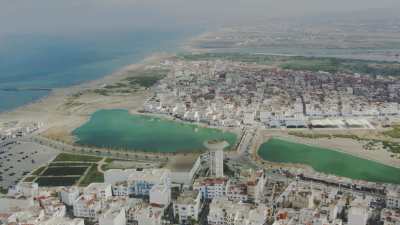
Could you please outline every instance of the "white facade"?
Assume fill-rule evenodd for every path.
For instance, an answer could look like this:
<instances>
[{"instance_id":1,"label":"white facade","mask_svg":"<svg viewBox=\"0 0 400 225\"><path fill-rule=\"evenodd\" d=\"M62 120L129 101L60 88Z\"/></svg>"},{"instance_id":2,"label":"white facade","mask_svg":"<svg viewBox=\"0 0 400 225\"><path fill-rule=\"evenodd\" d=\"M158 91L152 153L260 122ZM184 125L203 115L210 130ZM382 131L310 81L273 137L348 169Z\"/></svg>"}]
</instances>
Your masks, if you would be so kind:
<instances>
[{"instance_id":1,"label":"white facade","mask_svg":"<svg viewBox=\"0 0 400 225\"><path fill-rule=\"evenodd\" d=\"M136 169L128 169L124 170L120 169L111 169L104 172L104 181L105 183L113 185L117 183L127 181L129 176L134 173L137 172Z\"/></svg>"},{"instance_id":2,"label":"white facade","mask_svg":"<svg viewBox=\"0 0 400 225\"><path fill-rule=\"evenodd\" d=\"M204 179L201 179L195 182L193 186L193 189L198 191L202 193L202 197L207 199L211 199L225 196L226 186L227 179L225 178L208 178Z\"/></svg>"},{"instance_id":3,"label":"white facade","mask_svg":"<svg viewBox=\"0 0 400 225\"><path fill-rule=\"evenodd\" d=\"M127 195L149 196L151 188L155 185L160 184L170 186L171 182L171 174L169 170L165 169L152 169L140 171L134 170L124 170L112 169L114 170L109 170L104 173L105 183L113 185L114 195L126 196ZM126 181L126 187L123 185Z\"/></svg>"},{"instance_id":4,"label":"white facade","mask_svg":"<svg viewBox=\"0 0 400 225\"><path fill-rule=\"evenodd\" d=\"M73 213L75 217L86 218L97 219L101 211L102 207L102 205L100 201L94 196L88 196L82 195L74 202L73 207Z\"/></svg>"},{"instance_id":5,"label":"white facade","mask_svg":"<svg viewBox=\"0 0 400 225\"><path fill-rule=\"evenodd\" d=\"M10 196L21 195L25 197L35 197L37 196L39 191L39 187L37 183L31 182L21 182L16 185L17 186L11 187L8 191L8 195Z\"/></svg>"},{"instance_id":6,"label":"white facade","mask_svg":"<svg viewBox=\"0 0 400 225\"><path fill-rule=\"evenodd\" d=\"M348 225L366 225L369 217L368 209L364 207L351 207L348 214Z\"/></svg>"},{"instance_id":7,"label":"white facade","mask_svg":"<svg viewBox=\"0 0 400 225\"><path fill-rule=\"evenodd\" d=\"M87 196L89 196L93 195L97 197L98 198L106 199L110 197L112 197L112 189L110 184L102 183L92 183L84 189L83 194Z\"/></svg>"},{"instance_id":8,"label":"white facade","mask_svg":"<svg viewBox=\"0 0 400 225\"><path fill-rule=\"evenodd\" d=\"M128 195L133 194L130 190L128 186L128 184L125 180L125 182L121 182L113 184L112 186L112 190L113 196L130 196Z\"/></svg>"},{"instance_id":9,"label":"white facade","mask_svg":"<svg viewBox=\"0 0 400 225\"><path fill-rule=\"evenodd\" d=\"M125 210L124 208L120 208L116 209L109 209L106 213L102 214L99 218L99 225L126 225L126 221Z\"/></svg>"},{"instance_id":10,"label":"white facade","mask_svg":"<svg viewBox=\"0 0 400 225\"><path fill-rule=\"evenodd\" d=\"M149 195L151 204L155 204L161 206L167 207L170 204L171 200L171 189L169 186L165 185L154 185L151 189Z\"/></svg>"},{"instance_id":11,"label":"white facade","mask_svg":"<svg viewBox=\"0 0 400 225\"><path fill-rule=\"evenodd\" d=\"M210 205L210 210L207 219L209 225L265 225L267 218L267 209L264 205L260 205L256 208L252 208L250 204L235 203L225 198L215 198Z\"/></svg>"},{"instance_id":12,"label":"white facade","mask_svg":"<svg viewBox=\"0 0 400 225\"><path fill-rule=\"evenodd\" d=\"M177 217L180 223L184 223L188 221L193 220L197 221L199 215L201 211L201 193L198 191L189 191L182 193L179 197L173 204L173 208L174 216Z\"/></svg>"},{"instance_id":13,"label":"white facade","mask_svg":"<svg viewBox=\"0 0 400 225\"><path fill-rule=\"evenodd\" d=\"M151 207L150 205L144 204L139 204L132 208L131 208L126 212L127 224L138 225L161 225L162 223L163 209Z\"/></svg>"},{"instance_id":14,"label":"white facade","mask_svg":"<svg viewBox=\"0 0 400 225\"><path fill-rule=\"evenodd\" d=\"M210 153L211 159L210 166L210 170L212 174L212 176L217 177L224 177L223 164L224 155L223 150L218 150L216 151L211 151Z\"/></svg>"},{"instance_id":15,"label":"white facade","mask_svg":"<svg viewBox=\"0 0 400 225\"><path fill-rule=\"evenodd\" d=\"M71 219L56 217L52 217L52 218L44 222L40 222L40 225L85 225L84 220L82 219L76 218L71 220Z\"/></svg>"},{"instance_id":16,"label":"white facade","mask_svg":"<svg viewBox=\"0 0 400 225\"><path fill-rule=\"evenodd\" d=\"M79 197L79 191L77 187L73 186L74 187L66 188L62 188L60 192L60 197L62 202L67 205L70 206L72 206L77 198Z\"/></svg>"},{"instance_id":17,"label":"white facade","mask_svg":"<svg viewBox=\"0 0 400 225\"><path fill-rule=\"evenodd\" d=\"M392 188L394 189L389 189L386 196L386 202L387 208L394 209L400 209L400 188L398 189L396 189Z\"/></svg>"}]
</instances>

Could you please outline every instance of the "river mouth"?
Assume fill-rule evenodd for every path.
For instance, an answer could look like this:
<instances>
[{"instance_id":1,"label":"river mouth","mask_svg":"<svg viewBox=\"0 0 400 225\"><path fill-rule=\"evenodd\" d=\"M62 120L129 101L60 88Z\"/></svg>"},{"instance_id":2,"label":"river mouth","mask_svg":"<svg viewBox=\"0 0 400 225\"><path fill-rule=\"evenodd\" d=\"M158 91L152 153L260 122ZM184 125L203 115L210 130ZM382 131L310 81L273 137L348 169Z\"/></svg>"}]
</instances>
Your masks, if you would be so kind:
<instances>
[{"instance_id":1,"label":"river mouth","mask_svg":"<svg viewBox=\"0 0 400 225\"><path fill-rule=\"evenodd\" d=\"M228 144L225 149L231 149L235 144L237 139L235 134L230 132L225 132L217 129L201 127L196 125L164 119L152 116L131 114L126 110L116 109L112 110L99 110L92 115L89 121L80 127L74 130L72 134L77 138L76 144L86 146L101 148L109 148L114 150L152 152L161 153L176 153L202 152L207 150L204 143L215 140L226 141Z\"/></svg>"},{"instance_id":2,"label":"river mouth","mask_svg":"<svg viewBox=\"0 0 400 225\"><path fill-rule=\"evenodd\" d=\"M391 183L400 184L400 169L388 166L383 164L360 158L347 154L328 149L311 146L288 141L276 138L273 138L261 145L258 151L258 155L264 160L277 163L300 164L312 167L317 172L355 179L383 183Z\"/></svg>"}]
</instances>

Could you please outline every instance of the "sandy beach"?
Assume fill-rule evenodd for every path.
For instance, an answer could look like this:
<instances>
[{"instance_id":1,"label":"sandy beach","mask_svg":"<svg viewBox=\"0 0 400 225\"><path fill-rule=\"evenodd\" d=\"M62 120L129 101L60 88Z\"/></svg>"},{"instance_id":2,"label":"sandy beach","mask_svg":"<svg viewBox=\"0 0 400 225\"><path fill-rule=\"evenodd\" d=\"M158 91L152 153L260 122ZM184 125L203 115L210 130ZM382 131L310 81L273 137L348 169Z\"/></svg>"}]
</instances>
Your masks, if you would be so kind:
<instances>
[{"instance_id":1,"label":"sandy beach","mask_svg":"<svg viewBox=\"0 0 400 225\"><path fill-rule=\"evenodd\" d=\"M0 113L0 123L12 121L29 122L42 122L44 125L39 133L49 137L71 143L73 140L70 134L74 129L86 122L92 113L100 109L109 109L122 108L127 109L131 112L136 112L151 93L147 90L139 90L133 95L124 95L118 94L105 96L94 92L97 88L120 81L127 77L133 71L143 69L150 65L156 65L163 60L171 56L166 54L155 54L145 59L139 63L129 65L115 72L100 79L65 88L54 89L48 96L37 101L20 107L12 111Z\"/></svg>"}]
</instances>

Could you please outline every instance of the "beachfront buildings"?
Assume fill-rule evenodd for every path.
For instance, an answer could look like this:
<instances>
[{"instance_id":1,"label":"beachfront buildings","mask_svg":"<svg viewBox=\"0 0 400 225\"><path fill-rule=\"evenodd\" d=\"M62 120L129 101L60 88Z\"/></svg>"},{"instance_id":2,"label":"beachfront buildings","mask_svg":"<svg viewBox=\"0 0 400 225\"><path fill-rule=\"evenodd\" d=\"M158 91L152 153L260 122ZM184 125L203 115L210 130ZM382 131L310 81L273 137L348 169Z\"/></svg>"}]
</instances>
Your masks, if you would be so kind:
<instances>
[{"instance_id":1,"label":"beachfront buildings","mask_svg":"<svg viewBox=\"0 0 400 225\"><path fill-rule=\"evenodd\" d=\"M199 191L204 199L211 199L225 196L226 192L226 184L228 180L227 178L200 178L195 181L193 185L193 189Z\"/></svg>"},{"instance_id":2,"label":"beachfront buildings","mask_svg":"<svg viewBox=\"0 0 400 225\"><path fill-rule=\"evenodd\" d=\"M126 220L125 209L123 208L112 208L108 210L103 214L99 217L99 225L126 225Z\"/></svg>"},{"instance_id":3,"label":"beachfront buildings","mask_svg":"<svg viewBox=\"0 0 400 225\"><path fill-rule=\"evenodd\" d=\"M170 171L165 169L141 170L129 169L125 170L113 169L105 172L104 176L105 182L113 186L114 195L124 195L149 196L150 192L154 185L165 185L166 187L170 187L171 181L170 175Z\"/></svg>"},{"instance_id":4,"label":"beachfront buildings","mask_svg":"<svg viewBox=\"0 0 400 225\"><path fill-rule=\"evenodd\" d=\"M263 225L267 224L282 225L361 225L374 224L397 225L400 217L399 209L393 203L387 200L396 198L392 191L398 191L398 185L384 185L383 191L376 186L365 186L361 189L359 185L348 186L344 183L338 184L327 179L322 182L316 179L308 181L303 177L280 176L279 174L268 175L262 170L246 170L237 172L233 175L222 177L198 177L192 185L170 184L174 191L172 196L170 187L162 181L157 181L150 189L147 195L137 195L121 196L111 191L113 184L105 183L93 183L84 188L37 188L36 184L22 182L19 187L11 188L6 198L0 198L0 221L5 224L20 221L24 222L19 224L49 225L54 221L68 225L82 225L83 219L92 223L102 225L146 225L183 224L195 222L203 225L205 220L210 225ZM158 168L153 171L139 171L142 175L134 175L138 180L150 182L155 180L150 174L162 174ZM78 197L73 201L72 208L73 215L76 219L72 220L67 218L66 210L69 203L78 193ZM116 183L123 182L117 179ZM161 175L159 179L163 180Z\"/></svg>"},{"instance_id":5,"label":"beachfront buildings","mask_svg":"<svg viewBox=\"0 0 400 225\"><path fill-rule=\"evenodd\" d=\"M150 190L149 195L149 200L150 204L159 206L160 207L168 207L171 202L171 190L170 186L161 184L156 184L158 185L154 185Z\"/></svg>"},{"instance_id":6,"label":"beachfront buildings","mask_svg":"<svg viewBox=\"0 0 400 225\"><path fill-rule=\"evenodd\" d=\"M297 71L277 69L259 65L220 60L186 61L177 59L169 64L171 72L152 89L154 94L143 106L144 111L169 115L183 120L227 127L248 126L264 126L274 128L280 127L297 128L311 127L313 120L327 119L322 123L315 120L314 124L319 127L354 128L372 128L371 120L375 121L384 118L397 118L400 114L400 93L396 88L400 86L400 80L389 77L379 77L363 76L359 74L333 73L318 71Z\"/></svg>"},{"instance_id":7,"label":"beachfront buildings","mask_svg":"<svg viewBox=\"0 0 400 225\"><path fill-rule=\"evenodd\" d=\"M202 197L200 192L198 191L183 191L185 192L181 193L177 199L173 201L173 210L174 216L181 224L185 224L189 222L196 221L198 221L199 217L202 207Z\"/></svg>"},{"instance_id":8,"label":"beachfront buildings","mask_svg":"<svg viewBox=\"0 0 400 225\"><path fill-rule=\"evenodd\" d=\"M75 217L88 218L97 220L101 213L101 210L104 209L104 202L112 197L112 192L110 184L102 183L93 183L84 189L83 194L78 197L73 204L73 213Z\"/></svg>"},{"instance_id":9,"label":"beachfront buildings","mask_svg":"<svg viewBox=\"0 0 400 225\"><path fill-rule=\"evenodd\" d=\"M73 213L75 217L84 218L89 218L94 220L98 218L100 214L102 207L101 199L93 195L83 195L76 199L73 205Z\"/></svg>"},{"instance_id":10,"label":"beachfront buildings","mask_svg":"<svg viewBox=\"0 0 400 225\"><path fill-rule=\"evenodd\" d=\"M255 206L249 204L232 202L225 198L214 198L211 203L209 213L207 220L209 225L234 225L238 224L249 225L265 225L267 218L268 210L265 206L261 205Z\"/></svg>"}]
</instances>

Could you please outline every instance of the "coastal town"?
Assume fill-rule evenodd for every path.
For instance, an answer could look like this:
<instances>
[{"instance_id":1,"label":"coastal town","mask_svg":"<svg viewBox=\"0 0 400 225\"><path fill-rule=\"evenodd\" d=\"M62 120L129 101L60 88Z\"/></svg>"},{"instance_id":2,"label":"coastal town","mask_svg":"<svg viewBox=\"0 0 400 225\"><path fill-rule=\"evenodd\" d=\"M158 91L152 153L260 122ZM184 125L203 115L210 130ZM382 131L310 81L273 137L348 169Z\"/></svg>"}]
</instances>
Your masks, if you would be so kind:
<instances>
[{"instance_id":1,"label":"coastal town","mask_svg":"<svg viewBox=\"0 0 400 225\"><path fill-rule=\"evenodd\" d=\"M264 151L263 145L279 140L274 137L316 144L318 137L336 140L340 137L343 144L351 141L354 135L345 135L340 132L395 132L391 126L399 121L400 79L389 76L371 76L367 74L286 69L258 63L247 63L221 59L184 60L177 55L146 66L149 74L153 71L166 73L139 89L146 93L137 109L137 114L167 118L162 120L146 119L149 123L171 121L166 124L192 124L234 131L238 138L237 143L229 143L225 140L208 140L203 144L207 150L199 152L157 153L122 150L80 145L44 135L49 127L49 121L33 120L9 121L1 124L0 160L1 168L0 224L67 225L228 225L296 225L300 224L347 225L396 225L400 223L400 188L397 175L398 153L395 145L387 148L388 143L398 143L372 139L353 140L361 146L360 158L393 166L382 169L380 165L368 163L363 175L356 174L354 178L319 171L302 166L281 164L265 160L260 154ZM120 95L128 87L123 83L127 78L131 82L134 78L125 77L96 89L96 96ZM91 88L74 95L78 100L87 93L92 94ZM310 142L306 140L308 131L314 131ZM387 172L376 176L375 167ZM204 132L201 127L196 127L193 132ZM329 138L323 132L333 132ZM308 145L296 145L297 149ZM153 130L153 135L158 136L157 131Z\"/></svg>"},{"instance_id":2,"label":"coastal town","mask_svg":"<svg viewBox=\"0 0 400 225\"><path fill-rule=\"evenodd\" d=\"M168 114L183 120L218 126L233 127L244 125L271 128L359 128L370 129L389 125L398 120L400 113L400 80L394 77L373 77L360 74L341 73L337 74L321 71L297 71L272 68L264 65L218 60L191 61L178 60L174 61L166 61L165 64L172 68L170 73L155 86L152 90L154 94L143 106L145 112L161 114Z\"/></svg>"},{"instance_id":3,"label":"coastal town","mask_svg":"<svg viewBox=\"0 0 400 225\"><path fill-rule=\"evenodd\" d=\"M201 224L220 225L224 224L263 225L327 224L336 225L347 224L351 225L374 224L397 225L400 221L400 186L387 184L383 185L362 184L358 185L337 181L300 176L277 170L272 173L261 169L255 170L243 170L238 173L233 173L224 169L224 154L222 150L215 150L199 155L192 168L185 172L174 172L167 169L114 169L104 172L104 183L90 183L87 187L40 187L34 182L21 182L9 189L7 194L0 199L1 212L0 217L1 224L74 225L92 224L107 225L124 225Z\"/></svg>"},{"instance_id":4,"label":"coastal town","mask_svg":"<svg viewBox=\"0 0 400 225\"><path fill-rule=\"evenodd\" d=\"M0 225L400 225L400 0L339 0L331 1L309 0L283 1L180 0L56 1L49 0L31 1L0 1Z\"/></svg>"}]
</instances>

